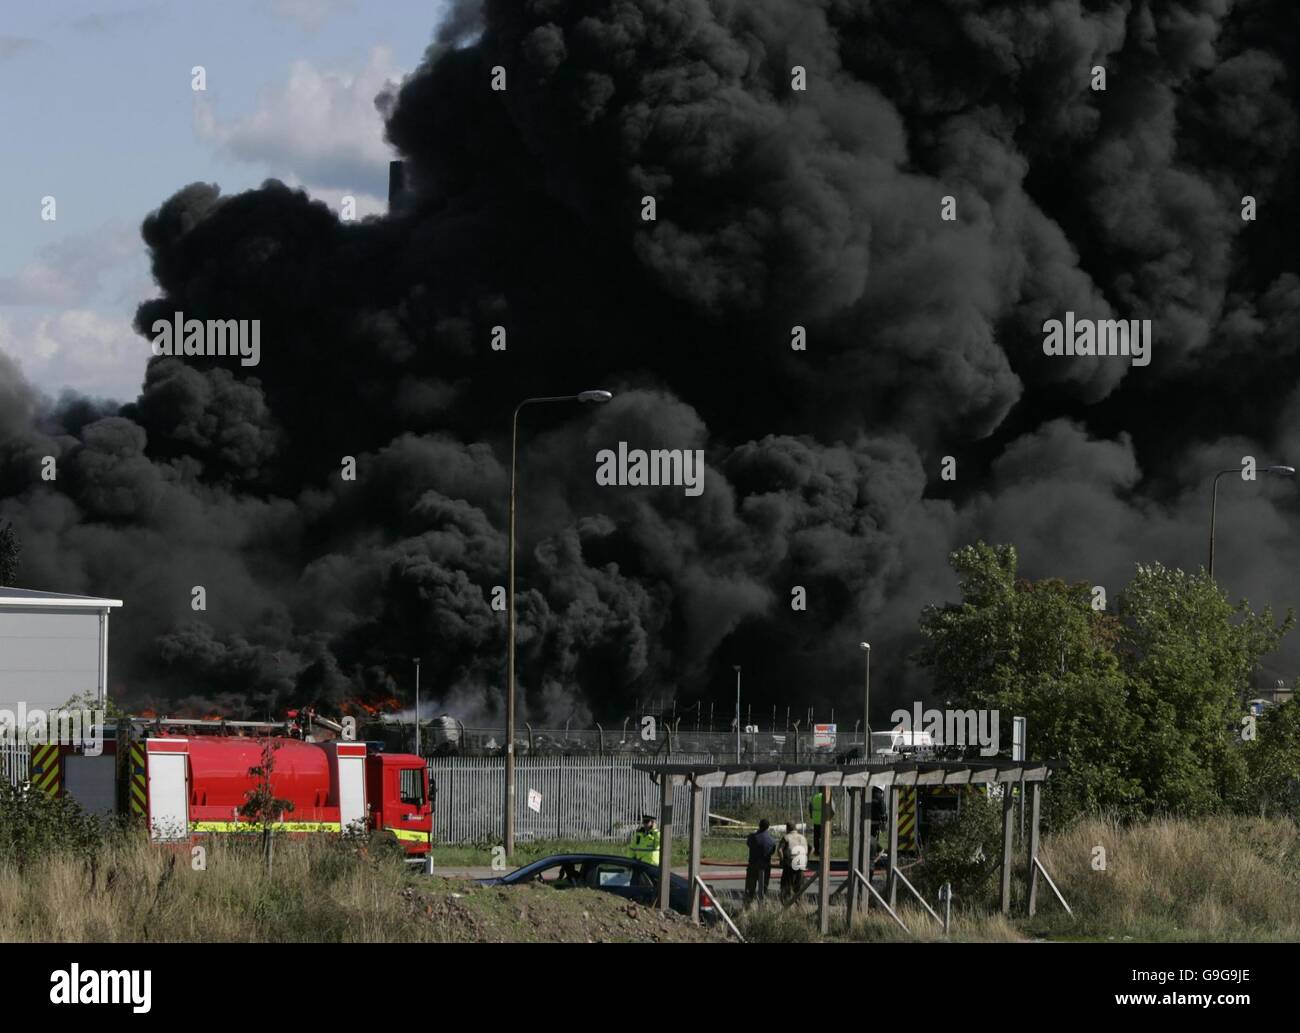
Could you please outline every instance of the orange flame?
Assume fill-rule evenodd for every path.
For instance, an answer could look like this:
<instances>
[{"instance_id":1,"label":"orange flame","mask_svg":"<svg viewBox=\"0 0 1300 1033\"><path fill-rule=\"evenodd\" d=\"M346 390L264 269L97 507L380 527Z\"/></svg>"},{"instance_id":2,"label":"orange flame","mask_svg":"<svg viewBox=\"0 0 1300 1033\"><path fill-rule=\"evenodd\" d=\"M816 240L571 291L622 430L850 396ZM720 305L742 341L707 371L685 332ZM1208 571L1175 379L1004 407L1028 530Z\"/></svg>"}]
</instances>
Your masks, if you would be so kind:
<instances>
[{"instance_id":1,"label":"orange flame","mask_svg":"<svg viewBox=\"0 0 1300 1033\"><path fill-rule=\"evenodd\" d=\"M391 696L368 701L358 699L347 701L341 705L342 713L356 715L358 711L370 716L374 716L386 712L394 712L402 709L401 701Z\"/></svg>"}]
</instances>

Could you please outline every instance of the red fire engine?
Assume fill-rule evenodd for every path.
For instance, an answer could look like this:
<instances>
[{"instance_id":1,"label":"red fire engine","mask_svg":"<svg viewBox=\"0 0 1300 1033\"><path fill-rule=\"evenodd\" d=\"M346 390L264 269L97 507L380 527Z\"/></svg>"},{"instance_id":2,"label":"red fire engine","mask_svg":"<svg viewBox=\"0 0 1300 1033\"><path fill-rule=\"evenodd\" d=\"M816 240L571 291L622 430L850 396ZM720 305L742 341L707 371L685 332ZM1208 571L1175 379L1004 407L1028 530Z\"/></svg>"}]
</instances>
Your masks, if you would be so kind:
<instances>
[{"instance_id":1,"label":"red fire engine","mask_svg":"<svg viewBox=\"0 0 1300 1033\"><path fill-rule=\"evenodd\" d=\"M408 855L421 856L429 852L432 808L426 762L413 755L371 751L366 743L337 739L322 742L293 736L304 731L301 722L269 722L129 719L105 730L102 753L92 754L80 745L39 746L32 749L30 783L52 795L72 797L93 813L129 812L144 817L154 842L178 842L216 834L251 832L261 827L238 813L261 780L250 772L271 757L269 784L272 797L293 803L270 823L277 830L292 834L337 833L357 827L389 833L400 842ZM308 721L342 732L344 726L308 714Z\"/></svg>"}]
</instances>

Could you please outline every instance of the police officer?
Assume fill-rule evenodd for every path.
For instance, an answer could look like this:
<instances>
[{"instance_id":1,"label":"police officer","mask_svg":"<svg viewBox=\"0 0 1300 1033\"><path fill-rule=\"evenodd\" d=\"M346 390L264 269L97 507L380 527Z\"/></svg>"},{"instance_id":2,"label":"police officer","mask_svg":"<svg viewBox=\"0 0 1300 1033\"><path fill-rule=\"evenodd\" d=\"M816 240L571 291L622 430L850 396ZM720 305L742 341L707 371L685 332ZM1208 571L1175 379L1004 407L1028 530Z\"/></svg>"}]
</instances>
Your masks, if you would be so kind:
<instances>
[{"instance_id":1,"label":"police officer","mask_svg":"<svg viewBox=\"0 0 1300 1033\"><path fill-rule=\"evenodd\" d=\"M818 789L809 802L810 823L813 827L811 850L812 854L819 854L821 847L823 816L823 810L825 802L824 790ZM833 817L834 807L832 803L826 810L828 811L827 818Z\"/></svg>"},{"instance_id":2,"label":"police officer","mask_svg":"<svg viewBox=\"0 0 1300 1033\"><path fill-rule=\"evenodd\" d=\"M660 864L661 831L656 827L656 820L653 815L645 814L642 817L642 825L633 834L631 844L631 851L632 857L655 866Z\"/></svg>"}]
</instances>

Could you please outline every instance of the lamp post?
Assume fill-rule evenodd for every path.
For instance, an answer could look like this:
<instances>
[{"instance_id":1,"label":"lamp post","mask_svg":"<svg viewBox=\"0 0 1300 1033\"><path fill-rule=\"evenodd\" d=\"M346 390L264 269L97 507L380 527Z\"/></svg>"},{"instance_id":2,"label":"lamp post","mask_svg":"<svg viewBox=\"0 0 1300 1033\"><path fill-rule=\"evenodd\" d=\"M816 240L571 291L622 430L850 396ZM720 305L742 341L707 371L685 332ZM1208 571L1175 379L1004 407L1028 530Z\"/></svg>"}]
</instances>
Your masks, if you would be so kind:
<instances>
[{"instance_id":1,"label":"lamp post","mask_svg":"<svg viewBox=\"0 0 1300 1033\"><path fill-rule=\"evenodd\" d=\"M740 677L741 669L740 665L734 665L733 668L736 673L736 702L735 717L736 739L736 764L741 763L741 746L740 703Z\"/></svg>"},{"instance_id":2,"label":"lamp post","mask_svg":"<svg viewBox=\"0 0 1300 1033\"><path fill-rule=\"evenodd\" d=\"M870 737L869 714L870 686L870 644L864 641L859 644L865 655L864 706L863 720L864 734L864 761L869 760L870 754Z\"/></svg>"},{"instance_id":3,"label":"lamp post","mask_svg":"<svg viewBox=\"0 0 1300 1033\"><path fill-rule=\"evenodd\" d=\"M1210 531L1208 572L1213 581L1214 576L1215 554L1215 530L1217 499L1217 487L1219 479L1223 476L1229 474L1241 474L1241 468L1218 471L1213 480ZM1281 465L1275 465L1264 468L1261 472L1277 476L1292 477L1296 475L1296 470L1293 466Z\"/></svg>"},{"instance_id":4,"label":"lamp post","mask_svg":"<svg viewBox=\"0 0 1300 1033\"><path fill-rule=\"evenodd\" d=\"M420 711L420 658L416 656L413 660L415 667L415 735L414 739L415 751L416 757L421 756L420 727L419 723Z\"/></svg>"},{"instance_id":5,"label":"lamp post","mask_svg":"<svg viewBox=\"0 0 1300 1033\"><path fill-rule=\"evenodd\" d=\"M514 750L516 685L515 601L516 541L516 466L519 413L525 406L535 404L570 402L584 402L603 403L613 398L612 393L606 390L588 390L573 395L526 398L514 410L512 428L509 516L508 634L506 720L505 786L503 844L507 858L513 853L514 842L515 762Z\"/></svg>"}]
</instances>

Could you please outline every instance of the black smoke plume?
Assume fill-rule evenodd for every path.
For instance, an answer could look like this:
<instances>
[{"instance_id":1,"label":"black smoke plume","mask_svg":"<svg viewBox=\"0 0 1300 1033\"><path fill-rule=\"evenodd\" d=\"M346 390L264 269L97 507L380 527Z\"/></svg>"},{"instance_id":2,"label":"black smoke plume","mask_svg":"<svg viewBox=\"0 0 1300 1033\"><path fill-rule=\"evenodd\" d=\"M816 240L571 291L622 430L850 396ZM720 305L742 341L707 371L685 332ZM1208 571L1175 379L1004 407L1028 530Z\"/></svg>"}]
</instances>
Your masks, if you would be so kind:
<instances>
[{"instance_id":1,"label":"black smoke plume","mask_svg":"<svg viewBox=\"0 0 1300 1033\"><path fill-rule=\"evenodd\" d=\"M0 356L0 512L22 535L25 584L124 598L114 622L113 683L119 696L256 710L410 691L412 655L441 705L469 720L499 715L506 632L491 591L505 582L510 413L520 398L609 387L612 404L525 409L520 457L520 678L528 717L546 723L619 717L640 697L727 698L737 663L751 702L857 715L862 638L873 642L879 712L926 689L906 660L920 607L955 594L945 554L977 536L1018 545L1024 574L1085 579L1118 591L1140 560L1193 568L1205 562L1209 475L1254 454L1262 464L1300 460L1300 281L1295 244L1300 7L1289 0L988 0L603 0L459 4L416 71L379 105L414 195L402 215L350 224L278 181L233 197L201 182L180 189L142 224L160 294L136 315L142 335L158 317L261 319L262 364L154 357L138 399L116 411L74 397L46 405ZM1295 602L1297 484L1266 479L1221 488L1217 566L1222 585L1259 605ZM1153 320L1153 362L1044 356L1041 323L1071 310L1084 317ZM595 453L617 446L704 449L706 490L596 486ZM40 479L44 455L58 458L57 481ZM207 611L190 609L194 585L206 587ZM806 327L807 351L790 348L793 326ZM507 351L489 347L496 325L508 330ZM946 195L957 201L956 222L939 218ZM1257 199L1258 219L1241 219L1244 196ZM657 220L640 218L645 195L656 198ZM791 609L794 587L807 590L807 611ZM807 90L792 90L793 66L806 69ZM490 89L495 66L506 69L507 90ZM356 481L339 476L346 456L357 459ZM1091 89L1094 66L1106 68L1106 90ZM1268 673L1290 676L1294 651Z\"/></svg>"}]
</instances>

